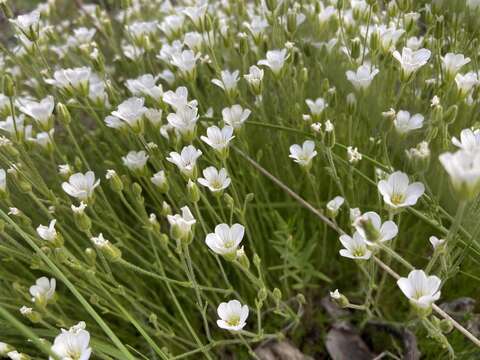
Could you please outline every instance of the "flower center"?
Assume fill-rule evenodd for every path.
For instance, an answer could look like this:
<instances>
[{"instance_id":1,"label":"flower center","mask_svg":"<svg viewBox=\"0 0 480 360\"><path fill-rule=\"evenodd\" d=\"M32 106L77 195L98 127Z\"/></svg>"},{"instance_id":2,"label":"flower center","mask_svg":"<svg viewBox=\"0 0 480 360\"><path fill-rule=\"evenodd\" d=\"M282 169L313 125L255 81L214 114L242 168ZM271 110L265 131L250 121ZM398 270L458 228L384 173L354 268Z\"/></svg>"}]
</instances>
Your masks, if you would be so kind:
<instances>
[{"instance_id":1,"label":"flower center","mask_svg":"<svg viewBox=\"0 0 480 360\"><path fill-rule=\"evenodd\" d=\"M240 321L240 317L237 315L232 315L227 321L228 325L233 326L238 326Z\"/></svg>"},{"instance_id":2,"label":"flower center","mask_svg":"<svg viewBox=\"0 0 480 360\"><path fill-rule=\"evenodd\" d=\"M404 202L405 198L404 194L394 193L391 197L391 202L396 205L402 204Z\"/></svg>"}]
</instances>

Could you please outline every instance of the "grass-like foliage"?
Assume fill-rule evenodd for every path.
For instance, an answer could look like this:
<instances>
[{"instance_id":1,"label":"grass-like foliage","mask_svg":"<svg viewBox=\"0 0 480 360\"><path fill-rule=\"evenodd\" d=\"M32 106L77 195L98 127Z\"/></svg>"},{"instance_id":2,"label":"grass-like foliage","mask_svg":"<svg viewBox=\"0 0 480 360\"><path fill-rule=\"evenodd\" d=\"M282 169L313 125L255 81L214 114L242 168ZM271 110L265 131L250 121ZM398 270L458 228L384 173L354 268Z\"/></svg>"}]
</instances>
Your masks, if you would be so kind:
<instances>
[{"instance_id":1,"label":"grass-like foliage","mask_svg":"<svg viewBox=\"0 0 480 360\"><path fill-rule=\"evenodd\" d=\"M13 359L173 359L264 358L258 350L286 340L313 358L347 359L348 347L337 346L342 327L346 341L379 358L472 359L480 357L480 322L474 304L480 283L479 195L480 187L479 73L480 1L352 0L177 1L161 0L48 1L21 15L16 12L16 1L0 0L5 17L0 58L1 84L0 111L0 355ZM452 303L468 303L468 311L460 311Z\"/></svg>"}]
</instances>

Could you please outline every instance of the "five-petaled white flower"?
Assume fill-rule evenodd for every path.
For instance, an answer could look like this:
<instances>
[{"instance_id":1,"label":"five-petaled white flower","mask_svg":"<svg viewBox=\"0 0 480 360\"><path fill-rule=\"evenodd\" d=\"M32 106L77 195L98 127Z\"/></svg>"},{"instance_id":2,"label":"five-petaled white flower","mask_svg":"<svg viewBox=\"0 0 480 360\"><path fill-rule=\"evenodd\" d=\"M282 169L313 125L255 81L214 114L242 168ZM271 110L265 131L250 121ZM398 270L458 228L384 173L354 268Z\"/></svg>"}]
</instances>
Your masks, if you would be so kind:
<instances>
[{"instance_id":1,"label":"five-petaled white flower","mask_svg":"<svg viewBox=\"0 0 480 360\"><path fill-rule=\"evenodd\" d=\"M234 70L236 71L231 72L228 70L223 70L225 71L221 71L221 79L212 79L211 82L222 89L227 93L230 93L237 88L237 84L239 80L239 70Z\"/></svg>"},{"instance_id":2,"label":"five-petaled white flower","mask_svg":"<svg viewBox=\"0 0 480 360\"><path fill-rule=\"evenodd\" d=\"M186 176L190 178L195 176L196 162L197 160L202 154L201 150L197 150L194 146L188 145L182 149L180 154L176 152L170 152L169 156L166 160L176 165L181 172Z\"/></svg>"},{"instance_id":3,"label":"five-petaled white flower","mask_svg":"<svg viewBox=\"0 0 480 360\"><path fill-rule=\"evenodd\" d=\"M210 233L206 236L205 243L211 250L217 254L227 256L231 256L233 260L236 256L237 249L241 242L244 236L245 228L240 224L233 224L231 227L226 224L220 224L215 227L214 233Z\"/></svg>"},{"instance_id":4,"label":"five-petaled white flower","mask_svg":"<svg viewBox=\"0 0 480 360\"><path fill-rule=\"evenodd\" d=\"M85 330L85 322L81 322L67 330L62 329L60 334L56 336L51 350L55 354L62 360L87 360L90 358L92 350L89 346L90 340L90 333ZM53 360L53 357L49 357L49 360Z\"/></svg>"},{"instance_id":5,"label":"five-petaled white flower","mask_svg":"<svg viewBox=\"0 0 480 360\"><path fill-rule=\"evenodd\" d=\"M126 123L135 130L139 130L139 124L145 113L147 109L144 105L144 98L133 97L124 101L118 105L117 110L112 112L112 115Z\"/></svg>"},{"instance_id":6,"label":"five-petaled white flower","mask_svg":"<svg viewBox=\"0 0 480 360\"><path fill-rule=\"evenodd\" d=\"M88 171L84 174L80 173L76 173L70 176L68 182L63 182L62 185L63 190L69 195L83 201L88 201L93 195L94 189L100 184L100 179L96 180L93 171Z\"/></svg>"},{"instance_id":7,"label":"five-petaled white flower","mask_svg":"<svg viewBox=\"0 0 480 360\"><path fill-rule=\"evenodd\" d=\"M190 50L183 50L181 53L172 54L171 59L171 64L179 69L182 74L186 75L191 75L195 72L196 64L197 60L200 58L200 54L196 54Z\"/></svg>"},{"instance_id":8,"label":"five-petaled white flower","mask_svg":"<svg viewBox=\"0 0 480 360\"><path fill-rule=\"evenodd\" d=\"M10 22L17 26L22 32L29 35L32 30L35 31L39 24L40 20L40 12L37 10L33 10L35 11L17 16L15 19L10 19Z\"/></svg>"},{"instance_id":9,"label":"five-petaled white flower","mask_svg":"<svg viewBox=\"0 0 480 360\"><path fill-rule=\"evenodd\" d=\"M419 114L411 115L408 111L400 110L396 115L394 120L394 124L396 131L400 134L405 134L413 130L422 128L424 119L423 115Z\"/></svg>"},{"instance_id":10,"label":"five-petaled white flower","mask_svg":"<svg viewBox=\"0 0 480 360\"><path fill-rule=\"evenodd\" d=\"M295 144L290 146L290 153L289 157L293 159L295 162L304 167L309 167L311 164L313 158L317 155L317 151L315 149L315 145L314 141L307 140L301 145Z\"/></svg>"},{"instance_id":11,"label":"five-petaled white flower","mask_svg":"<svg viewBox=\"0 0 480 360\"><path fill-rule=\"evenodd\" d=\"M473 129L463 129L460 134L460 140L455 137L452 138L452 143L456 146L463 150L471 152L475 152L480 150L480 129L471 130Z\"/></svg>"},{"instance_id":12,"label":"five-petaled white flower","mask_svg":"<svg viewBox=\"0 0 480 360\"><path fill-rule=\"evenodd\" d=\"M142 170L145 166L149 158L149 157L144 150L136 152L137 151L130 151L126 156L122 157L122 161L125 166L130 170L134 171L138 170Z\"/></svg>"},{"instance_id":13,"label":"five-petaled white flower","mask_svg":"<svg viewBox=\"0 0 480 360\"><path fill-rule=\"evenodd\" d=\"M266 55L266 59L263 59L258 61L258 65L268 66L275 75L281 74L280 73L284 66L284 64L287 58L287 49L283 49L279 50L273 50L267 51Z\"/></svg>"},{"instance_id":14,"label":"five-petaled white flower","mask_svg":"<svg viewBox=\"0 0 480 360\"><path fill-rule=\"evenodd\" d=\"M149 96L155 100L159 100L163 94L163 90L161 85L155 85L158 78L150 74L145 74L135 79L131 79L127 80L125 84L128 89L132 94L134 96Z\"/></svg>"},{"instance_id":15,"label":"five-petaled white flower","mask_svg":"<svg viewBox=\"0 0 480 360\"><path fill-rule=\"evenodd\" d=\"M376 75L379 73L379 70L375 67L368 64L362 64L356 71L356 72L349 70L345 73L347 78L353 85L357 90L364 89L368 88Z\"/></svg>"},{"instance_id":16,"label":"five-petaled white flower","mask_svg":"<svg viewBox=\"0 0 480 360\"><path fill-rule=\"evenodd\" d=\"M306 99L305 101L312 115L317 116L321 114L328 106L327 101L323 98L317 98L316 100Z\"/></svg>"},{"instance_id":17,"label":"five-petaled white flower","mask_svg":"<svg viewBox=\"0 0 480 360\"><path fill-rule=\"evenodd\" d=\"M382 223L380 216L375 212L370 211L363 214L355 219L354 224L356 229L369 245L374 245L378 242L384 242L393 239L398 233L398 228L396 224L392 221L387 221Z\"/></svg>"},{"instance_id":18,"label":"five-petaled white flower","mask_svg":"<svg viewBox=\"0 0 480 360\"><path fill-rule=\"evenodd\" d=\"M167 219L171 227L171 231L172 237L179 240L186 239L191 235L192 228L196 221L192 214L190 210L186 205L180 209L183 214L167 215Z\"/></svg>"},{"instance_id":19,"label":"five-petaled white flower","mask_svg":"<svg viewBox=\"0 0 480 360\"><path fill-rule=\"evenodd\" d=\"M420 182L409 183L409 179L406 173L398 171L390 174L387 180L380 180L378 184L378 189L384 200L387 205L392 208L401 208L415 205L420 196L422 196L425 190L425 186Z\"/></svg>"},{"instance_id":20,"label":"five-petaled white flower","mask_svg":"<svg viewBox=\"0 0 480 360\"><path fill-rule=\"evenodd\" d=\"M422 309L429 309L433 303L440 298L440 289L441 279L436 276L427 276L423 270L412 270L409 274L407 278L401 278L397 280L397 284L406 297L408 298L413 305Z\"/></svg>"},{"instance_id":21,"label":"five-petaled white flower","mask_svg":"<svg viewBox=\"0 0 480 360\"><path fill-rule=\"evenodd\" d=\"M219 170L212 166L210 166L203 170L203 174L204 178L198 178L198 182L202 185L209 188L213 193L219 192L225 189L230 185L231 181L225 168L222 168Z\"/></svg>"},{"instance_id":22,"label":"five-petaled white flower","mask_svg":"<svg viewBox=\"0 0 480 360\"><path fill-rule=\"evenodd\" d=\"M479 84L478 74L474 72L469 72L464 75L460 74L461 73L456 74L455 78L455 82L457 86L457 88L461 96L465 96L465 95L469 94L474 87Z\"/></svg>"},{"instance_id":23,"label":"five-petaled white flower","mask_svg":"<svg viewBox=\"0 0 480 360\"><path fill-rule=\"evenodd\" d=\"M449 175L454 188L461 197L467 199L474 199L480 190L480 152L473 152L462 150L460 150L454 153L447 152L440 155L439 160Z\"/></svg>"},{"instance_id":24,"label":"five-petaled white flower","mask_svg":"<svg viewBox=\"0 0 480 360\"><path fill-rule=\"evenodd\" d=\"M220 328L232 331L240 331L245 327L246 323L249 313L249 309L247 305L243 305L237 300L232 300L228 302L224 302L219 305L217 309L217 313L220 319L217 320L217 324Z\"/></svg>"},{"instance_id":25,"label":"five-petaled white flower","mask_svg":"<svg viewBox=\"0 0 480 360\"><path fill-rule=\"evenodd\" d=\"M167 115L167 120L170 125L179 131L182 135L189 136L193 136L198 118L198 109L187 105L181 108L178 108L175 113L171 113Z\"/></svg>"},{"instance_id":26,"label":"five-petaled white flower","mask_svg":"<svg viewBox=\"0 0 480 360\"><path fill-rule=\"evenodd\" d=\"M251 113L250 109L243 109L240 105L236 104L232 106L224 108L222 111L222 116L224 123L229 125L235 129L240 128L246 120L247 120Z\"/></svg>"},{"instance_id":27,"label":"five-petaled white flower","mask_svg":"<svg viewBox=\"0 0 480 360\"><path fill-rule=\"evenodd\" d=\"M201 140L203 141L215 150L221 152L227 148L231 140L234 138L233 133L234 129L230 126L226 126L221 129L216 126L210 126L207 130L207 136L201 136Z\"/></svg>"},{"instance_id":28,"label":"five-petaled white flower","mask_svg":"<svg viewBox=\"0 0 480 360\"><path fill-rule=\"evenodd\" d=\"M471 59L467 57L466 59L463 54L447 53L444 57L440 58L442 59L442 67L446 73L450 76L457 74L460 69L460 68L469 63Z\"/></svg>"},{"instance_id":29,"label":"five-petaled white flower","mask_svg":"<svg viewBox=\"0 0 480 360\"><path fill-rule=\"evenodd\" d=\"M341 235L339 239L342 244L344 248L339 251L340 255L347 258L363 260L368 260L371 256L371 251L367 247L367 243L360 233L357 231L351 236L345 234Z\"/></svg>"},{"instance_id":30,"label":"five-petaled white flower","mask_svg":"<svg viewBox=\"0 0 480 360\"><path fill-rule=\"evenodd\" d=\"M53 75L53 79L46 79L45 82L47 83L63 89L71 89L75 90L88 89L90 80L92 76L92 71L90 67L79 67L77 68L72 68L62 69L55 71Z\"/></svg>"},{"instance_id":31,"label":"five-petaled white flower","mask_svg":"<svg viewBox=\"0 0 480 360\"><path fill-rule=\"evenodd\" d=\"M50 300L54 297L56 285L56 279L53 278L49 279L46 277L42 277L37 279L35 285L33 285L28 289L32 297L32 302L35 302L41 305L44 305Z\"/></svg>"},{"instance_id":32,"label":"five-petaled white flower","mask_svg":"<svg viewBox=\"0 0 480 360\"><path fill-rule=\"evenodd\" d=\"M27 99L18 99L17 103L19 110L33 119L38 122L42 129L47 130L51 127L49 123L55 106L53 96L49 95L43 99L39 102Z\"/></svg>"},{"instance_id":33,"label":"five-petaled white flower","mask_svg":"<svg viewBox=\"0 0 480 360\"><path fill-rule=\"evenodd\" d=\"M406 47L404 47L401 54L397 51L393 51L393 57L400 63L403 73L407 77L413 73L426 64L430 58L431 54L431 51L427 49L420 49L415 51Z\"/></svg>"}]
</instances>

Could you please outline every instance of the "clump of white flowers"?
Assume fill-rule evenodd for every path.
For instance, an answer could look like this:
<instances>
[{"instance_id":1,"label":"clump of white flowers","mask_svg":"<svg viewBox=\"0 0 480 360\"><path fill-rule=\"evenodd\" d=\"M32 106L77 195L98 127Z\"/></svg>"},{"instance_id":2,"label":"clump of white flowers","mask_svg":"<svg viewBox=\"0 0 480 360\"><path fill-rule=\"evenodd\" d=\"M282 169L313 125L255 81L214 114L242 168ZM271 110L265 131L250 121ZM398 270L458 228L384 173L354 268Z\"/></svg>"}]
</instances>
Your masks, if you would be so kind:
<instances>
[{"instance_id":1,"label":"clump of white flowers","mask_svg":"<svg viewBox=\"0 0 480 360\"><path fill-rule=\"evenodd\" d=\"M360 344L367 353L403 359L406 355L394 333L408 329L416 335L418 352L429 358L480 358L480 340L475 329L475 310L466 318L450 312L449 300L478 298L480 250L478 222L480 186L480 86L478 59L480 1L340 0L292 1L195 0L43 1L34 6L28 1L0 0L1 21L0 87L0 356L16 360L165 359L195 358L211 360L235 354L236 358L263 358L264 351L288 341L307 357L342 358L330 343L336 337L335 306L342 307L342 324L369 342ZM326 342L313 355L304 334L321 333ZM394 318L397 331L385 332L377 339L377 326L364 333L365 323L391 324ZM333 318L315 316L319 306L326 308Z\"/></svg>"}]
</instances>

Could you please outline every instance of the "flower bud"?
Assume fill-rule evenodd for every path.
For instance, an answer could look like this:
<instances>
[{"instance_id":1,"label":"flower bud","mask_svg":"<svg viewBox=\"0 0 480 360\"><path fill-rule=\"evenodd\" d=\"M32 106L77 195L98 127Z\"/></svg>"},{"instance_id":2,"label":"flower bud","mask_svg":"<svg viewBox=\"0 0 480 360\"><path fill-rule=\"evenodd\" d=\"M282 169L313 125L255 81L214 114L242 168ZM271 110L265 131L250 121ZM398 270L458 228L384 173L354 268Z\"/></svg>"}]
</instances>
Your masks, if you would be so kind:
<instances>
[{"instance_id":1,"label":"flower bud","mask_svg":"<svg viewBox=\"0 0 480 360\"><path fill-rule=\"evenodd\" d=\"M337 288L334 292L330 292L330 296L333 302L335 302L339 307L344 308L345 308L350 304L348 298L344 295L338 291L338 289Z\"/></svg>"},{"instance_id":2,"label":"flower bud","mask_svg":"<svg viewBox=\"0 0 480 360\"><path fill-rule=\"evenodd\" d=\"M266 288L262 287L259 291L257 297L257 299L263 302L264 301L267 299L268 293Z\"/></svg>"},{"instance_id":3,"label":"flower bud","mask_svg":"<svg viewBox=\"0 0 480 360\"><path fill-rule=\"evenodd\" d=\"M107 170L106 178L109 180L110 184L111 187L114 192L118 193L122 192L124 187L121 179L118 175L114 170Z\"/></svg>"},{"instance_id":4,"label":"flower bud","mask_svg":"<svg viewBox=\"0 0 480 360\"><path fill-rule=\"evenodd\" d=\"M163 216L171 215L172 214L172 210L170 205L167 202L163 201L162 205L161 214Z\"/></svg>"},{"instance_id":5,"label":"flower bud","mask_svg":"<svg viewBox=\"0 0 480 360\"><path fill-rule=\"evenodd\" d=\"M71 116L69 111L66 105L62 104L63 103L58 103L56 106L56 111L58 118L59 122L66 126L71 122Z\"/></svg>"},{"instance_id":6,"label":"flower bud","mask_svg":"<svg viewBox=\"0 0 480 360\"><path fill-rule=\"evenodd\" d=\"M189 201L190 201L194 203L198 202L200 199L200 192L198 188L197 184L189 179L188 181L187 188L187 193Z\"/></svg>"},{"instance_id":7,"label":"flower bud","mask_svg":"<svg viewBox=\"0 0 480 360\"><path fill-rule=\"evenodd\" d=\"M14 81L11 76L12 75L7 74L3 76L3 92L6 96L11 98L12 97L15 95L15 85Z\"/></svg>"},{"instance_id":8,"label":"flower bud","mask_svg":"<svg viewBox=\"0 0 480 360\"><path fill-rule=\"evenodd\" d=\"M334 126L329 119L325 123L325 137L324 142L325 140L325 146L329 147L327 148L332 148L334 147L336 142L335 137L335 131Z\"/></svg>"},{"instance_id":9,"label":"flower bud","mask_svg":"<svg viewBox=\"0 0 480 360\"><path fill-rule=\"evenodd\" d=\"M243 267L247 269L250 267L250 262L244 251L244 247L243 246L237 250L236 254L237 260L242 266Z\"/></svg>"},{"instance_id":10,"label":"flower bud","mask_svg":"<svg viewBox=\"0 0 480 360\"><path fill-rule=\"evenodd\" d=\"M90 248L85 249L85 254L87 259L87 263L91 266L94 267L96 263L96 257L97 255L94 249L89 247Z\"/></svg>"}]
</instances>

